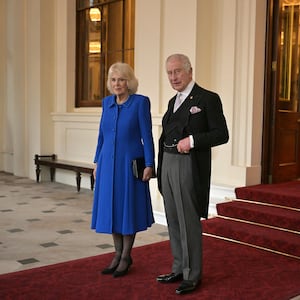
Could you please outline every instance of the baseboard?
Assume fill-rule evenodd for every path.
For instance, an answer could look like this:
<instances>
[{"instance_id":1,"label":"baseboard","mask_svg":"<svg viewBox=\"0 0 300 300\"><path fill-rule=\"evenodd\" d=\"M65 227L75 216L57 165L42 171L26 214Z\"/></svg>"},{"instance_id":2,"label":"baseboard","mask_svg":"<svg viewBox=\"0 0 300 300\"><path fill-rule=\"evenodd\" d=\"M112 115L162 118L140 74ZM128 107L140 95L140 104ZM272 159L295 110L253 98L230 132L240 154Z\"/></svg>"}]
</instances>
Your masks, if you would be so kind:
<instances>
[{"instance_id":1,"label":"baseboard","mask_svg":"<svg viewBox=\"0 0 300 300\"><path fill-rule=\"evenodd\" d=\"M235 187L228 187L216 185L211 185L210 194L209 212L209 216L216 216L217 214L216 205L219 203L225 202L226 200L226 198L235 198L235 191L234 193Z\"/></svg>"},{"instance_id":2,"label":"baseboard","mask_svg":"<svg viewBox=\"0 0 300 300\"><path fill-rule=\"evenodd\" d=\"M166 220L165 213L157 211L153 211L155 222L156 223L158 224L167 226L167 222Z\"/></svg>"},{"instance_id":3,"label":"baseboard","mask_svg":"<svg viewBox=\"0 0 300 300\"><path fill-rule=\"evenodd\" d=\"M234 187L227 187L215 185L211 185L210 195L209 212L209 216L216 216L217 214L216 205L225 201L226 201L226 198L235 198ZM166 216L165 218L165 213L156 211L154 211L154 214L155 222L162 225L167 225Z\"/></svg>"}]
</instances>

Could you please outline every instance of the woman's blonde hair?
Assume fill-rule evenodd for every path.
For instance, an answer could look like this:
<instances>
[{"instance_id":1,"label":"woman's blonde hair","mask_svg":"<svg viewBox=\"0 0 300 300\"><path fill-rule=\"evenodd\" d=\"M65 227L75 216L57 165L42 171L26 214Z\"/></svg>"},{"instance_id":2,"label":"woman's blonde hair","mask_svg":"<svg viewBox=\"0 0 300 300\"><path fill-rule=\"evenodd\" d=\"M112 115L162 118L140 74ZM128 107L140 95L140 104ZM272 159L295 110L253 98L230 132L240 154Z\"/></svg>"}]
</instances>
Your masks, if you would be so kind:
<instances>
[{"instance_id":1,"label":"woman's blonde hair","mask_svg":"<svg viewBox=\"0 0 300 300\"><path fill-rule=\"evenodd\" d=\"M115 75L116 73L122 77L127 80L127 85L129 93L130 94L135 94L138 88L138 81L131 66L126 63L118 62L110 66L108 73L107 86L108 89L110 93L113 93L111 83L111 79L114 73Z\"/></svg>"}]
</instances>

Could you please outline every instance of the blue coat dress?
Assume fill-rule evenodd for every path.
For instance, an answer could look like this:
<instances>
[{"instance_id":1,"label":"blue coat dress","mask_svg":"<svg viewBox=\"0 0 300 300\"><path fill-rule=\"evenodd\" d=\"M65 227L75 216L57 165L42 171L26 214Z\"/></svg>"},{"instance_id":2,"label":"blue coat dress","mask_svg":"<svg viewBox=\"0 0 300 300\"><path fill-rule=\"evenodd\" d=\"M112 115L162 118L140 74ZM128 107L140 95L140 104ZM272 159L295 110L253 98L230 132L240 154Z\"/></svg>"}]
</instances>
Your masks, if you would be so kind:
<instances>
[{"instance_id":1,"label":"blue coat dress","mask_svg":"<svg viewBox=\"0 0 300 300\"><path fill-rule=\"evenodd\" d=\"M152 125L149 98L141 95L134 94L129 96L128 100L121 105L116 104L116 95L109 96L103 99L102 106L103 110L100 124L97 148L94 161L97 165L91 228L100 233L117 233L125 235L133 234L139 231L145 230L154 223L149 187L149 183L135 178L132 169L132 160L139 157L144 156L146 166L154 166L154 148L152 132Z\"/></svg>"}]
</instances>

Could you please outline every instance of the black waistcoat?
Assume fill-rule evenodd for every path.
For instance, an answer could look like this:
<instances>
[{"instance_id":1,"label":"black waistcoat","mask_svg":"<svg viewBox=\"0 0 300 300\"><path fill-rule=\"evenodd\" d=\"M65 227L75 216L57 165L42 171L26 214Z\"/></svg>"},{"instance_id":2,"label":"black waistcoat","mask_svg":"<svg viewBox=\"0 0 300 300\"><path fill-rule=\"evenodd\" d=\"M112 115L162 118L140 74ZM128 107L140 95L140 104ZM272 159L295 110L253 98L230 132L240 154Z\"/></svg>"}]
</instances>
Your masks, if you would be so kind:
<instances>
[{"instance_id":1,"label":"black waistcoat","mask_svg":"<svg viewBox=\"0 0 300 300\"><path fill-rule=\"evenodd\" d=\"M187 127L186 129L189 114L189 110L190 106L187 98L177 110L175 113L171 113L168 119L164 125L164 133L165 131L164 141L166 145L176 145L181 139L187 137L190 133L187 131Z\"/></svg>"}]
</instances>

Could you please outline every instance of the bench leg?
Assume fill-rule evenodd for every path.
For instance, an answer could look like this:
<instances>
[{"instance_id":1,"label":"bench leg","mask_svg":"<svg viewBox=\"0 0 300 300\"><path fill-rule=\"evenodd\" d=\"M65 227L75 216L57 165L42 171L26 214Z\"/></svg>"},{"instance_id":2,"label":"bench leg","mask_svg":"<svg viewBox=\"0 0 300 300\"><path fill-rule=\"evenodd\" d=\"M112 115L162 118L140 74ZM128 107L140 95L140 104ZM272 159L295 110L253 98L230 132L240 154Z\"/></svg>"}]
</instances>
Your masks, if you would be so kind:
<instances>
[{"instance_id":1,"label":"bench leg","mask_svg":"<svg viewBox=\"0 0 300 300\"><path fill-rule=\"evenodd\" d=\"M93 173L90 177L91 185L91 189L93 192L94 188L94 178Z\"/></svg>"},{"instance_id":2,"label":"bench leg","mask_svg":"<svg viewBox=\"0 0 300 300\"><path fill-rule=\"evenodd\" d=\"M36 170L36 181L39 182L40 176L40 171L41 171L39 166L37 163Z\"/></svg>"},{"instance_id":3,"label":"bench leg","mask_svg":"<svg viewBox=\"0 0 300 300\"><path fill-rule=\"evenodd\" d=\"M76 174L77 190L79 192L80 191L81 179L81 174L82 173L78 172Z\"/></svg>"},{"instance_id":4,"label":"bench leg","mask_svg":"<svg viewBox=\"0 0 300 300\"><path fill-rule=\"evenodd\" d=\"M52 183L54 181L55 173L55 169L56 168L50 167L50 178Z\"/></svg>"}]
</instances>

